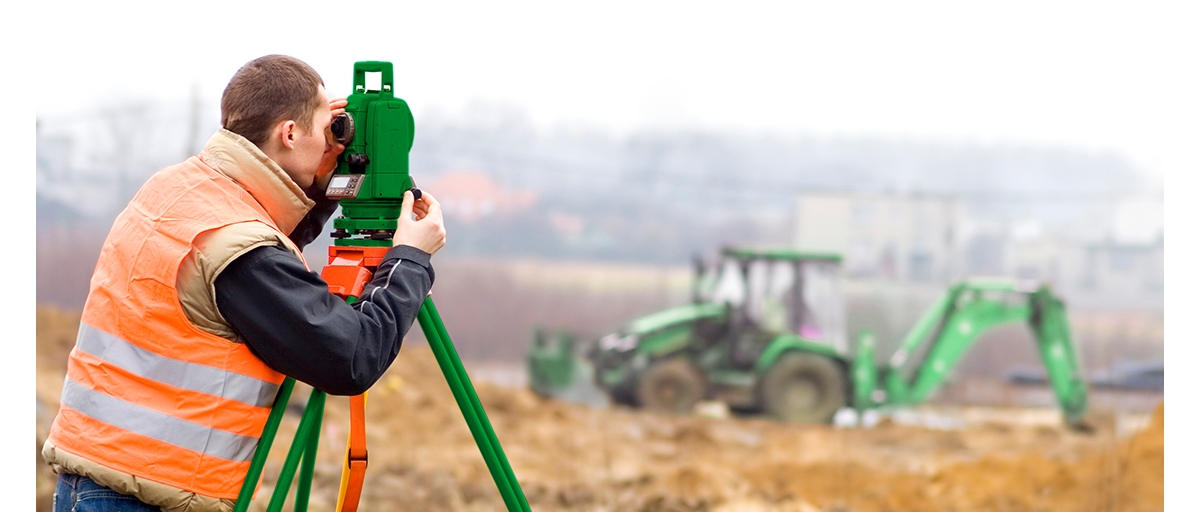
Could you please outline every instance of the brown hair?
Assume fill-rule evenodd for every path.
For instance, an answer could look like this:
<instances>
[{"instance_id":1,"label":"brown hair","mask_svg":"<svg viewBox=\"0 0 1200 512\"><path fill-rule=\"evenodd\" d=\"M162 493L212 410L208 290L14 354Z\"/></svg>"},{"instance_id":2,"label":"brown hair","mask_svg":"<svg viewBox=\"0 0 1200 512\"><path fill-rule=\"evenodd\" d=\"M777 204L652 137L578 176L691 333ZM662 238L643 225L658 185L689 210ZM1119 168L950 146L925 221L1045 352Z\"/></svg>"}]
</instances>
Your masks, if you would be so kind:
<instances>
[{"instance_id":1,"label":"brown hair","mask_svg":"<svg viewBox=\"0 0 1200 512\"><path fill-rule=\"evenodd\" d=\"M321 105L317 87L324 85L318 73L304 62L292 57L281 55L268 55L253 60L242 66L233 76L224 91L221 100L221 123L224 128L242 136L260 147L268 140L272 129L279 121L294 120L304 132L310 133L312 129L312 115Z\"/></svg>"}]
</instances>

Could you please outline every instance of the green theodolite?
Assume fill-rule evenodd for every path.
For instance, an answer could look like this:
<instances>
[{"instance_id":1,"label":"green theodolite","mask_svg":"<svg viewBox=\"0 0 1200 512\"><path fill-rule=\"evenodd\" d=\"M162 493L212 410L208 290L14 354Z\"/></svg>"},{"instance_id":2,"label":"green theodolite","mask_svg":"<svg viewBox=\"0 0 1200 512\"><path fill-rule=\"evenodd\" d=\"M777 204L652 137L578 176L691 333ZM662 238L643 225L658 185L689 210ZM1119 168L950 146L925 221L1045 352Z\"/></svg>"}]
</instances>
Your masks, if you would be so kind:
<instances>
[{"instance_id":1,"label":"green theodolite","mask_svg":"<svg viewBox=\"0 0 1200 512\"><path fill-rule=\"evenodd\" d=\"M346 148L339 158L338 165L327 189L327 197L339 199L343 215L334 220L334 237L336 246L377 246L390 247L401 209L404 192L414 186L409 171L409 153L413 145L415 122L407 102L393 95L393 68L390 62L356 62L354 69L353 92L347 99L346 112L335 119L332 128L333 134ZM379 83L368 84L368 78L375 78Z\"/></svg>"}]
</instances>

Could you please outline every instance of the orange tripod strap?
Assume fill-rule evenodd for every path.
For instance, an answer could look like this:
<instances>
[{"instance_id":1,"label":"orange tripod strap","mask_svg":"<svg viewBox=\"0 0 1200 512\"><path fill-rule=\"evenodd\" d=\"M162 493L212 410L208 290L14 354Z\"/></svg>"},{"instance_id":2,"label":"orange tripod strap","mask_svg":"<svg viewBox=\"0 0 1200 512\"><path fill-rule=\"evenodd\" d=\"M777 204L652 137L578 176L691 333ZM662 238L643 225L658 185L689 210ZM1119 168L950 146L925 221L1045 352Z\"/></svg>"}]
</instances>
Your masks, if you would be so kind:
<instances>
[{"instance_id":1,"label":"orange tripod strap","mask_svg":"<svg viewBox=\"0 0 1200 512\"><path fill-rule=\"evenodd\" d=\"M328 282L330 292L343 298L349 299L360 295L390 247L374 246L367 247L351 246L329 246L329 263L322 271L322 277ZM337 509L338 512L356 512L360 500L367 464L367 454L365 434L365 410L366 392L350 398L350 431L345 462L342 473Z\"/></svg>"},{"instance_id":2,"label":"orange tripod strap","mask_svg":"<svg viewBox=\"0 0 1200 512\"><path fill-rule=\"evenodd\" d=\"M365 409L366 393L350 397L350 432L347 445L346 464L343 468L337 508L337 512L356 512L360 500L367 464L367 454L365 434Z\"/></svg>"}]
</instances>

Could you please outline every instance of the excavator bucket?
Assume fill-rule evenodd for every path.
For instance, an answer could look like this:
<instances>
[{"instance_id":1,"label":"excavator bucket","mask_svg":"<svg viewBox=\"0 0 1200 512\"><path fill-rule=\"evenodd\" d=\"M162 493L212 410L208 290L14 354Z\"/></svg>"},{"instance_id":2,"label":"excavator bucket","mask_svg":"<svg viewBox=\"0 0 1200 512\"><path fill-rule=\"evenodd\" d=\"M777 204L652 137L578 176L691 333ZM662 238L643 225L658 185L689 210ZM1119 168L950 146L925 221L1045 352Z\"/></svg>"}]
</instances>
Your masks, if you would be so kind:
<instances>
[{"instance_id":1,"label":"excavator bucket","mask_svg":"<svg viewBox=\"0 0 1200 512\"><path fill-rule=\"evenodd\" d=\"M533 343L527 354L527 373L531 390L541 396L576 403L593 406L603 406L608 404L607 394L600 390L594 382L592 365L578 352L575 338L570 332L560 331L553 339L543 330L539 328L534 330Z\"/></svg>"}]
</instances>

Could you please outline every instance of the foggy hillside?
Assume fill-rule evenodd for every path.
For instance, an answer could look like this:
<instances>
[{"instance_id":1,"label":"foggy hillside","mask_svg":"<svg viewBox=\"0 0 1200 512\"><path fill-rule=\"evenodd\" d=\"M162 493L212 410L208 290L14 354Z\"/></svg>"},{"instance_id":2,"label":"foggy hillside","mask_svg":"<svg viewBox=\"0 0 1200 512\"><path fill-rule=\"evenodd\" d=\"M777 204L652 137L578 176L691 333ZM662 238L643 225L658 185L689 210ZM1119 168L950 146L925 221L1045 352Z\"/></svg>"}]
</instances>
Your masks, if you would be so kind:
<instances>
[{"instance_id":1,"label":"foggy hillside","mask_svg":"<svg viewBox=\"0 0 1200 512\"><path fill-rule=\"evenodd\" d=\"M741 215L782 212L792 208L796 193L805 190L896 191L966 196L979 212L1003 211L1003 204L1046 210L1056 202L1095 202L1140 185L1136 171L1120 155L1088 153L1053 147L968 145L907 140L824 138L803 134L696 131L640 131L621 136L595 127L565 126L539 130L518 106L476 102L455 115L437 111L417 115L417 132L411 157L414 177L425 181L449 170L471 170L487 174L509 189L535 191L543 208L566 208L592 217L618 208L636 207L635 215L655 213L674 214L704 222ZM127 101L89 111L38 120L38 197L69 199L81 210L111 217L150 173L196 152L216 127L215 102L180 105ZM115 193L99 195L97 187L110 187ZM109 211L92 212L104 204Z\"/></svg>"},{"instance_id":2,"label":"foggy hillside","mask_svg":"<svg viewBox=\"0 0 1200 512\"><path fill-rule=\"evenodd\" d=\"M457 113L419 112L410 168L419 187L463 171L487 177L508 195L531 194L531 204L500 214L467 219L448 210L446 221L451 243L442 251L449 256L524 257L677 265L724 243L790 244L796 194L805 190L890 191L961 196L975 219L1003 221L1035 217L1057 232L1076 232L1110 206L1109 199L1140 186L1138 173L1119 155L1089 153L1049 147L973 145L904 140L825 138L802 134L645 130L623 135L583 125L537 128L519 106L477 102ZM107 225L152 172L195 153L217 126L216 102L195 100L183 105L128 100L81 113L38 119L37 176L39 254L62 250L89 272ZM38 276L39 297L50 297L85 284L49 284L65 278L59 272Z\"/></svg>"},{"instance_id":3,"label":"foggy hillside","mask_svg":"<svg viewBox=\"0 0 1200 512\"><path fill-rule=\"evenodd\" d=\"M1018 216L1039 218L1068 232L1073 224L1086 223L1105 202L1140 185L1136 171L1118 155L1085 153L1054 147L988 146L885 139L830 139L801 134L690 131L640 131L621 137L597 129L561 128L538 132L517 107L480 104L456 117L435 116L420 121L412 155L413 169L433 177L446 170L475 169L489 174L510 188L536 191L545 210L566 210L594 219L622 210L629 221L663 217L680 227L697 225L708 231L726 221L745 220L762 228L758 236L773 237L788 222L798 192L809 190L852 191L886 191L962 196L973 215L983 220L1009 220Z\"/></svg>"}]
</instances>

